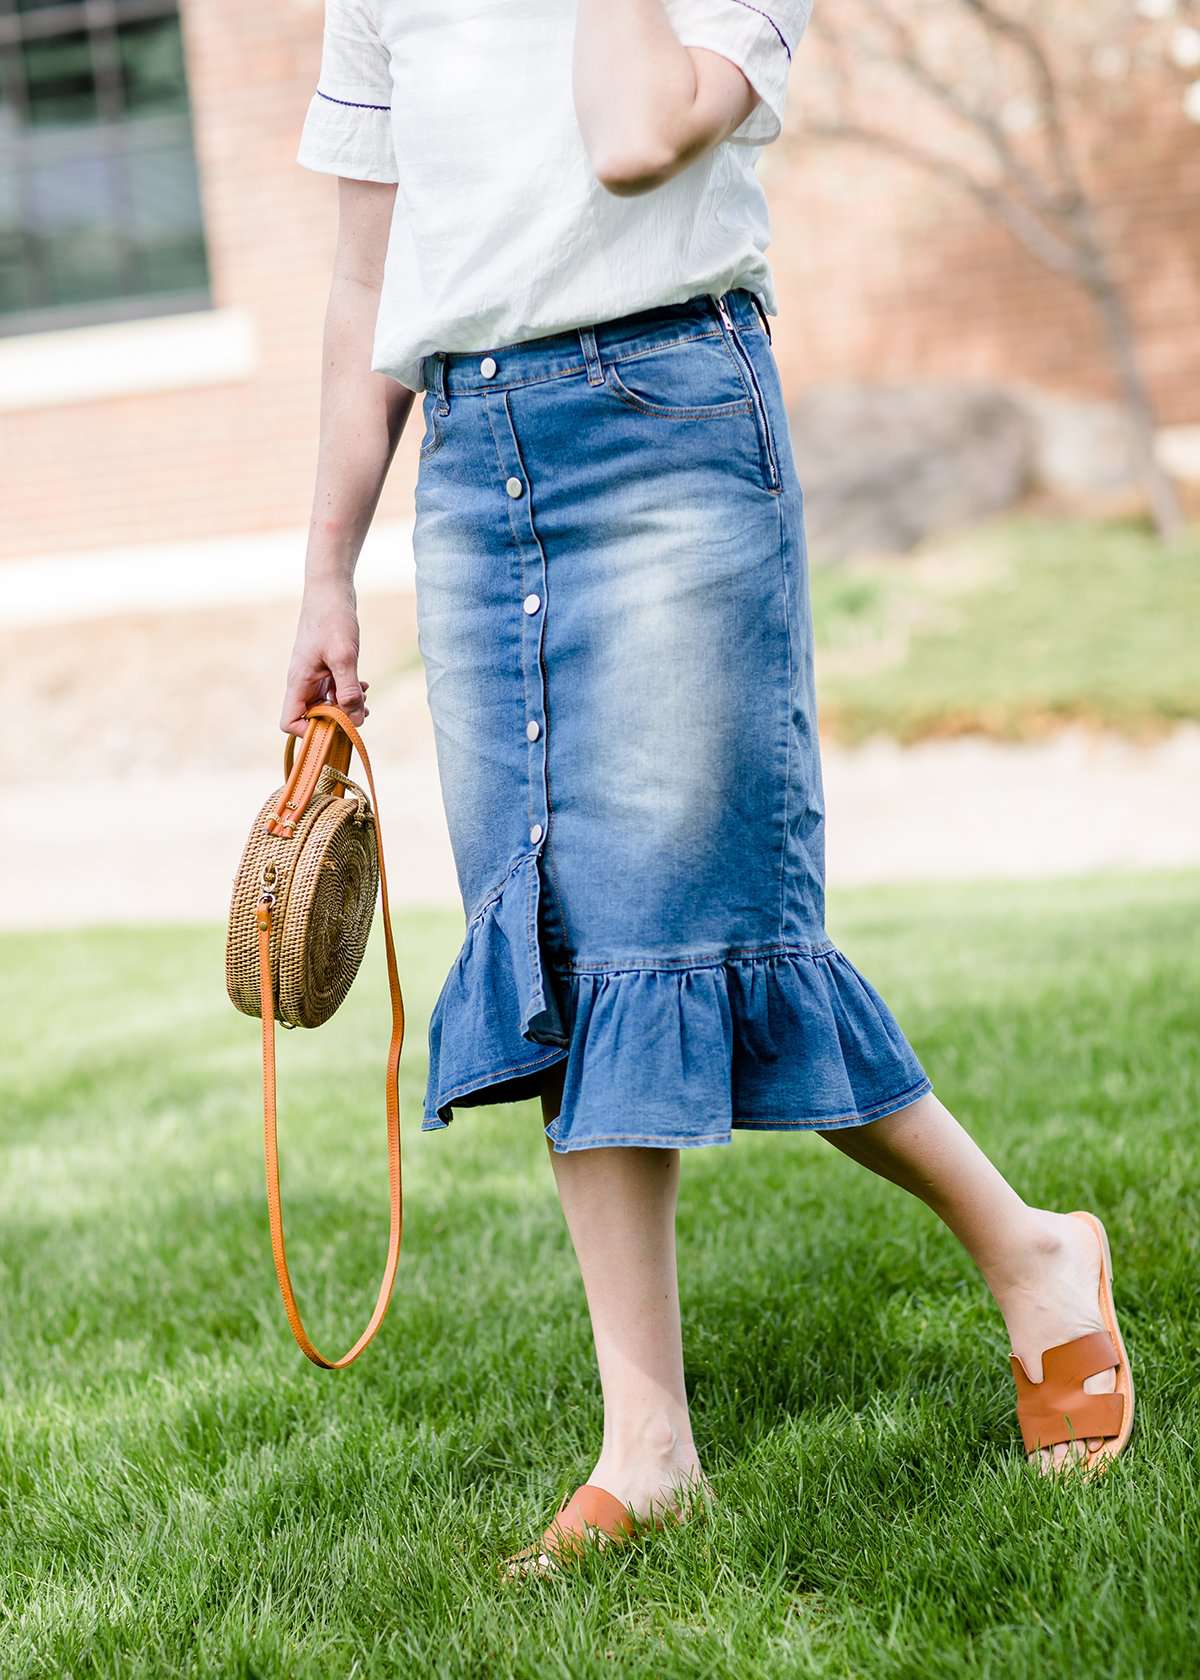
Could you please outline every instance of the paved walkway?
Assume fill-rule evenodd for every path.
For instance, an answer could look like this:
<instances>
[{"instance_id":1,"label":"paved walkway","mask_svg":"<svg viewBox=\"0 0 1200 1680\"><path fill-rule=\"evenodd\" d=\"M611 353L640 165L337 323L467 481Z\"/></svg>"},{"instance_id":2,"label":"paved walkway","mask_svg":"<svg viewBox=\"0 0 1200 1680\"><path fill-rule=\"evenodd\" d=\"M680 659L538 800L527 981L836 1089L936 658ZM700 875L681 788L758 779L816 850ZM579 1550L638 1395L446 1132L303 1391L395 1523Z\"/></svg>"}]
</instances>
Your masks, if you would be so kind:
<instances>
[{"instance_id":1,"label":"paved walkway","mask_svg":"<svg viewBox=\"0 0 1200 1680\"><path fill-rule=\"evenodd\" d=\"M0 781L7 791L0 803L0 927L66 926L102 922L224 920L232 876L251 817L279 779L280 738L274 728L294 627L305 537L297 532L15 561L0 566L0 627L7 653L0 665ZM973 739L902 749L885 740L854 750L825 748L829 885L1047 876L1128 868L1200 866L1200 727L1189 726L1150 748L1072 730L1038 745L1009 746ZM392 523L373 532L359 572L363 671L371 680L371 724L396 904L457 905L457 890L442 813L416 630L409 527Z\"/></svg>"},{"instance_id":2,"label":"paved walkway","mask_svg":"<svg viewBox=\"0 0 1200 1680\"><path fill-rule=\"evenodd\" d=\"M1106 869L1200 866L1200 728L1188 727L1152 749L1071 732L1038 746L1011 747L973 740L900 749L884 742L854 751L825 749L829 885L1057 876ZM0 927L147 921L220 921L226 913L230 883L250 819L272 785L263 773L242 768L225 772L198 769L76 779L67 789L58 781L30 780L5 799L0 819L0 850L5 858ZM390 872L396 905L458 905L456 885L441 808L429 725L415 705L405 723L408 751L376 764L388 835Z\"/></svg>"}]
</instances>

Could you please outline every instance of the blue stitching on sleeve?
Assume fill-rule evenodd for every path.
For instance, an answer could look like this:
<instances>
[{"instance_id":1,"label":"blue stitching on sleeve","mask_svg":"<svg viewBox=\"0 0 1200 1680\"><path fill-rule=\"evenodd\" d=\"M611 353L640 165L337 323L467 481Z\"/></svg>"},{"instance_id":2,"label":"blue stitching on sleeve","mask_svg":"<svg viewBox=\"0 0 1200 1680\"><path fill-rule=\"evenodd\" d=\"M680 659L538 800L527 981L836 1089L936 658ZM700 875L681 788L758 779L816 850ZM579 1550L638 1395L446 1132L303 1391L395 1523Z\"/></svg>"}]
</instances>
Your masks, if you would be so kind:
<instances>
[{"instance_id":1,"label":"blue stitching on sleeve","mask_svg":"<svg viewBox=\"0 0 1200 1680\"><path fill-rule=\"evenodd\" d=\"M330 102L349 107L381 111L390 111L390 105L378 105L337 99L323 92L318 87L316 91L318 96Z\"/></svg>"},{"instance_id":2,"label":"blue stitching on sleeve","mask_svg":"<svg viewBox=\"0 0 1200 1680\"><path fill-rule=\"evenodd\" d=\"M751 3L751 0L735 0L735 3L742 4L745 8L757 13L769 23L776 34L785 52L790 64L792 57L791 49L781 30L772 17L760 7Z\"/></svg>"}]
</instances>

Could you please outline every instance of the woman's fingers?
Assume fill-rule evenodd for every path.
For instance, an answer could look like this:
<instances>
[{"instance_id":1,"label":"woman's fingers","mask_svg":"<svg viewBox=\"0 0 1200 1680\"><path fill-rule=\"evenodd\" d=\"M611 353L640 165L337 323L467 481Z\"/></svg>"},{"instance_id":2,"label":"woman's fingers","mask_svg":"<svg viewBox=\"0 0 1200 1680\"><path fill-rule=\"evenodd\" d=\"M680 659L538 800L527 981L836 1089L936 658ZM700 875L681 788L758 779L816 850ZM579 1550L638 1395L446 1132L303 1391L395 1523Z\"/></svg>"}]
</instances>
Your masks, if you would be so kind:
<instances>
[{"instance_id":1,"label":"woman's fingers","mask_svg":"<svg viewBox=\"0 0 1200 1680\"><path fill-rule=\"evenodd\" d=\"M337 704L356 725L365 720L364 691L358 677L356 660L342 658L331 662L331 668Z\"/></svg>"},{"instance_id":2,"label":"woman's fingers","mask_svg":"<svg viewBox=\"0 0 1200 1680\"><path fill-rule=\"evenodd\" d=\"M289 682L281 713L280 730L303 737L307 726L304 713L315 703L337 704L356 725L365 721L370 715L370 709L365 703L365 692L370 686L369 682L359 682L352 676L345 673L340 681L326 674L310 683Z\"/></svg>"},{"instance_id":3,"label":"woman's fingers","mask_svg":"<svg viewBox=\"0 0 1200 1680\"><path fill-rule=\"evenodd\" d=\"M301 736L305 733L306 726L304 714L314 699L320 697L320 689L315 689L311 679L307 681L293 677L289 677L281 711L280 727L283 732Z\"/></svg>"}]
</instances>

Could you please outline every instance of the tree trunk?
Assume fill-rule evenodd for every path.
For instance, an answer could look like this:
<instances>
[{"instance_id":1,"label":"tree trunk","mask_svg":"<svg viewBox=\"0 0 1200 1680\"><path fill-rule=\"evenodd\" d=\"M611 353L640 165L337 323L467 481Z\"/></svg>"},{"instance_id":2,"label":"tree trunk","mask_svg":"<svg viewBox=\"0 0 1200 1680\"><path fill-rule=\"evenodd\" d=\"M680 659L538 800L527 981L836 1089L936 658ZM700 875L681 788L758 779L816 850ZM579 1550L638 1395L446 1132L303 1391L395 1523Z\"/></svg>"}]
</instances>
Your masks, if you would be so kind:
<instances>
[{"instance_id":1,"label":"tree trunk","mask_svg":"<svg viewBox=\"0 0 1200 1680\"><path fill-rule=\"evenodd\" d=\"M1167 542L1180 534L1185 526L1184 514L1173 483L1160 461L1156 449L1156 424L1151 399L1138 359L1134 327L1122 294L1110 274L1105 257L1095 241L1089 236L1089 291L1104 323L1117 376L1119 389L1128 420L1137 469L1159 536Z\"/></svg>"}]
</instances>

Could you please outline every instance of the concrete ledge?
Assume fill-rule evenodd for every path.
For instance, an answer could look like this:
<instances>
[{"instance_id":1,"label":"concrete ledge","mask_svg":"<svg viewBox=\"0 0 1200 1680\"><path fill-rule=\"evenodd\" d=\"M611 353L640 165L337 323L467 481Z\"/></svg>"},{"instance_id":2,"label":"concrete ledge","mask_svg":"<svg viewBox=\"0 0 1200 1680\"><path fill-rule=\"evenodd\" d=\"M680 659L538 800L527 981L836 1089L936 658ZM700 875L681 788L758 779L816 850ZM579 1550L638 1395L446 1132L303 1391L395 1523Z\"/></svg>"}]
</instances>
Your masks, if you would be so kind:
<instances>
[{"instance_id":1,"label":"concrete ledge","mask_svg":"<svg viewBox=\"0 0 1200 1680\"><path fill-rule=\"evenodd\" d=\"M300 602L308 531L298 527L275 532L42 555L0 564L0 625L10 627L99 618L118 613L184 610L194 606L256 600L288 599ZM356 572L357 591L411 591L415 585L411 521L382 521L367 534Z\"/></svg>"},{"instance_id":2,"label":"concrete ledge","mask_svg":"<svg viewBox=\"0 0 1200 1680\"><path fill-rule=\"evenodd\" d=\"M256 372L258 361L257 337L252 316L242 309L218 309L34 333L0 340L0 410L33 410L137 393L246 381Z\"/></svg>"},{"instance_id":3,"label":"concrete ledge","mask_svg":"<svg viewBox=\"0 0 1200 1680\"><path fill-rule=\"evenodd\" d=\"M1156 437L1156 447L1159 458L1166 471L1181 480L1189 482L1200 482L1200 424L1186 425L1181 424L1161 428Z\"/></svg>"}]
</instances>

